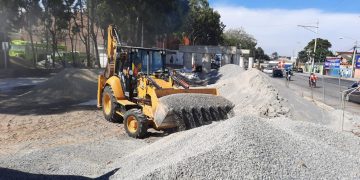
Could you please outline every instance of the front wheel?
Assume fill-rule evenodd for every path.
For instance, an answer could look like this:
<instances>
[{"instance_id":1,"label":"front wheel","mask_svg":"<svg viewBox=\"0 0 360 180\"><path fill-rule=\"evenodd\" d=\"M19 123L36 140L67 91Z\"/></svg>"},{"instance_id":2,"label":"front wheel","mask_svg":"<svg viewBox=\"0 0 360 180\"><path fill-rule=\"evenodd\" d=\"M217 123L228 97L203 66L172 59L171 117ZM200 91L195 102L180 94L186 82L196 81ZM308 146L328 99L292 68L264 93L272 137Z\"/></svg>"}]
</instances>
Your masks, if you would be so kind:
<instances>
[{"instance_id":1,"label":"front wheel","mask_svg":"<svg viewBox=\"0 0 360 180\"><path fill-rule=\"evenodd\" d=\"M116 109L117 105L116 99L112 90L110 86L106 86L103 91L102 96L102 108L105 119L110 122L122 122L122 117L116 113Z\"/></svg>"},{"instance_id":2,"label":"front wheel","mask_svg":"<svg viewBox=\"0 0 360 180\"><path fill-rule=\"evenodd\" d=\"M144 114L142 113L140 109L129 109L124 115L124 126L125 130L130 137L137 138L145 138L147 134L148 125L148 121Z\"/></svg>"}]
</instances>

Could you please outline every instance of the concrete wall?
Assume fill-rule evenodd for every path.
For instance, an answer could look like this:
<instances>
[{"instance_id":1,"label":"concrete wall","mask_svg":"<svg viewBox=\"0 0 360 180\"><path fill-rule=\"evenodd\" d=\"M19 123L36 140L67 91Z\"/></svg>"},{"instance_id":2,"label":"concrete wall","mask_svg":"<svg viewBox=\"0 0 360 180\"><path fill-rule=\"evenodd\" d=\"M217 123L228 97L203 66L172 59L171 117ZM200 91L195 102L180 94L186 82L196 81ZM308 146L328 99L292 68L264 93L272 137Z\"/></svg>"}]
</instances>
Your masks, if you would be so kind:
<instances>
[{"instance_id":1,"label":"concrete wall","mask_svg":"<svg viewBox=\"0 0 360 180\"><path fill-rule=\"evenodd\" d=\"M237 47L233 46L226 46L228 47L222 46L188 46L180 45L179 50L181 52L201 53L218 54L233 54L240 53L240 51L235 48Z\"/></svg>"},{"instance_id":2,"label":"concrete wall","mask_svg":"<svg viewBox=\"0 0 360 180\"><path fill-rule=\"evenodd\" d=\"M183 55L184 59L184 62L183 60L184 64L184 67L187 69L191 69L192 67L192 60L191 62L192 57L192 53L188 53L184 52L184 57Z\"/></svg>"},{"instance_id":3,"label":"concrete wall","mask_svg":"<svg viewBox=\"0 0 360 180\"><path fill-rule=\"evenodd\" d=\"M222 66L228 64L235 64L239 65L240 61L241 51L234 46L225 47L223 46L180 46L178 51L184 53L184 67L189 69L190 67L191 69L193 64L197 65L201 65L203 67L203 71L208 72L211 70L211 61L215 54L222 54L221 64Z\"/></svg>"}]
</instances>

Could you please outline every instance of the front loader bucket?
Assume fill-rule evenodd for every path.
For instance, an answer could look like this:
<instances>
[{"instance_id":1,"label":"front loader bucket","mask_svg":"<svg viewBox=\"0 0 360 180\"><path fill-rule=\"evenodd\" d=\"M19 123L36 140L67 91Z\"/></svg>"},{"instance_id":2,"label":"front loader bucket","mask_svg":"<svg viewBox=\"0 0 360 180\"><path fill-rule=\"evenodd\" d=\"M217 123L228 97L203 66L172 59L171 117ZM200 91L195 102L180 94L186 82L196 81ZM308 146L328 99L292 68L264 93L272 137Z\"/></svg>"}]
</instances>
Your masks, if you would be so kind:
<instances>
[{"instance_id":1,"label":"front loader bucket","mask_svg":"<svg viewBox=\"0 0 360 180\"><path fill-rule=\"evenodd\" d=\"M159 102L154 115L154 121L158 128L163 128L176 127L180 130L190 129L204 125L209 124L213 121L223 120L229 118L231 115L232 110L234 106L233 103L223 97L210 94L184 93L182 94L173 94L169 95L159 98Z\"/></svg>"}]
</instances>

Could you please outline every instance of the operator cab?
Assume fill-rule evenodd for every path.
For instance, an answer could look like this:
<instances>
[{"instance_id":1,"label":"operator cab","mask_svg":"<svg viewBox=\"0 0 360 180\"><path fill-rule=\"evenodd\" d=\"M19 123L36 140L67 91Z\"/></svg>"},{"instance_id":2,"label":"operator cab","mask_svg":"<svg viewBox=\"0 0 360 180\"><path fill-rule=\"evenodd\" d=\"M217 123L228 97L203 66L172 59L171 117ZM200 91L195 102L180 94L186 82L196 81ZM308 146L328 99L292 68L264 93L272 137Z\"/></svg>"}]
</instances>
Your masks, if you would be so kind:
<instances>
[{"instance_id":1,"label":"operator cab","mask_svg":"<svg viewBox=\"0 0 360 180\"><path fill-rule=\"evenodd\" d=\"M153 75L158 78L164 79L168 78L168 71L165 67L165 63L166 55L164 50L158 49L143 48L139 47L134 47L118 46L119 50L117 51L120 52L117 57L116 70L121 82L123 89L124 95L130 100L137 96L137 78L140 73L149 76Z\"/></svg>"}]
</instances>

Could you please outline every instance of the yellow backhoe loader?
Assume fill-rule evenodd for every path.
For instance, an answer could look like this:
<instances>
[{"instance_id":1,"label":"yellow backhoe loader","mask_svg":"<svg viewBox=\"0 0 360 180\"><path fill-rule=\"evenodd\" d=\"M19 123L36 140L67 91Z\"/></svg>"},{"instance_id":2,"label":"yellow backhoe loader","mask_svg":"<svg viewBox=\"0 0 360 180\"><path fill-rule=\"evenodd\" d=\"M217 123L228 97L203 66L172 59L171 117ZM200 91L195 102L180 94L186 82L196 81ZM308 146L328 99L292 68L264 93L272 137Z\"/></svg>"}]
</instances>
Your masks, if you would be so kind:
<instances>
[{"instance_id":1,"label":"yellow backhoe loader","mask_svg":"<svg viewBox=\"0 0 360 180\"><path fill-rule=\"evenodd\" d=\"M211 123L212 121L226 119L233 108L233 104L226 99L218 95L217 89L213 88L201 88L190 89L188 83L176 72L165 67L165 62L167 50L155 48L150 48L123 46L120 43L118 34L114 25L109 25L107 32L107 65L104 74L98 76L97 106L102 109L106 120L113 122L119 122L123 121L124 127L128 135L135 138L142 138L146 137L148 128L153 128L157 130L175 129L180 130L189 129Z\"/></svg>"}]
</instances>

